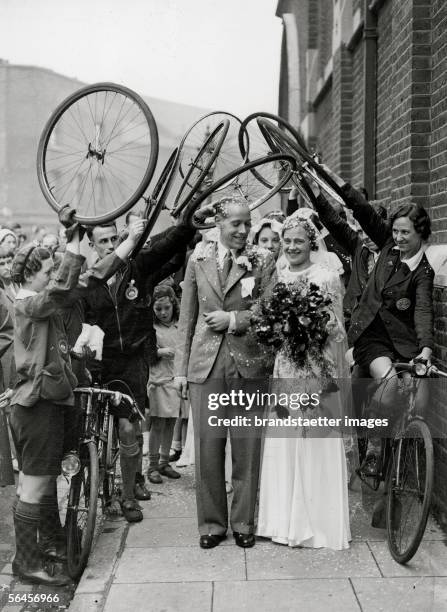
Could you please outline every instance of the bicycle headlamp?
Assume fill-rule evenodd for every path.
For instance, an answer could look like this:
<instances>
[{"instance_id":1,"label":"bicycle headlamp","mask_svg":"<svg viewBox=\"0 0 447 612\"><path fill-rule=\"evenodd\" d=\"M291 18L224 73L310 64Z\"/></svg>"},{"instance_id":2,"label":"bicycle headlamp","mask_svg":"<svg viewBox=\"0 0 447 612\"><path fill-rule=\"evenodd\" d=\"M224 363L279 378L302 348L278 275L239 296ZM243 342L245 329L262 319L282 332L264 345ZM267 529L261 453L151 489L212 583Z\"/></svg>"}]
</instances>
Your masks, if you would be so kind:
<instances>
[{"instance_id":1,"label":"bicycle headlamp","mask_svg":"<svg viewBox=\"0 0 447 612\"><path fill-rule=\"evenodd\" d=\"M427 364L421 361L418 361L414 363L414 371L416 375L422 377L426 375L427 373Z\"/></svg>"},{"instance_id":2,"label":"bicycle headlamp","mask_svg":"<svg viewBox=\"0 0 447 612\"><path fill-rule=\"evenodd\" d=\"M71 477L79 473L81 466L80 460L77 453L73 451L65 454L62 460L61 464L61 468L63 475L67 477Z\"/></svg>"}]
</instances>

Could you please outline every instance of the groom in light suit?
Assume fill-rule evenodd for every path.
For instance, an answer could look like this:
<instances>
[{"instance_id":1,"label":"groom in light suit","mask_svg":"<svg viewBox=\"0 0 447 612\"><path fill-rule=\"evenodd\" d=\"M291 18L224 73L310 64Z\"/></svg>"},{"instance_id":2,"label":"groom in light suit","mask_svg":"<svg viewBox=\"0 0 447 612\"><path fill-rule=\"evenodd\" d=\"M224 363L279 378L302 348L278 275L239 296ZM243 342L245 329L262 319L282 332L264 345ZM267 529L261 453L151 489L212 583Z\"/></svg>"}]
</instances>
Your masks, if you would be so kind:
<instances>
[{"instance_id":1,"label":"groom in light suit","mask_svg":"<svg viewBox=\"0 0 447 612\"><path fill-rule=\"evenodd\" d=\"M214 548L225 538L228 525L227 498L225 484L225 453L227 426L208 426L208 417L232 418L240 411L231 406L220 406L211 412L208 402L209 392L225 393L243 386L244 379L267 379L272 369L272 361L268 354L248 331L250 326L251 307L271 278L275 268L274 261L270 253L255 246L247 246L247 239L251 226L250 210L245 199L225 198L216 205L216 222L219 232L217 243L199 243L189 260L184 281L179 324L179 344L176 351L175 365L176 379L180 392L185 395L188 384L194 423L195 442L196 491L200 544L201 548ZM236 432L234 426L229 426L232 448L232 482L234 491L230 522L237 545L246 548L254 545L254 514L260 462L260 436L239 437L241 428Z\"/></svg>"}]
</instances>

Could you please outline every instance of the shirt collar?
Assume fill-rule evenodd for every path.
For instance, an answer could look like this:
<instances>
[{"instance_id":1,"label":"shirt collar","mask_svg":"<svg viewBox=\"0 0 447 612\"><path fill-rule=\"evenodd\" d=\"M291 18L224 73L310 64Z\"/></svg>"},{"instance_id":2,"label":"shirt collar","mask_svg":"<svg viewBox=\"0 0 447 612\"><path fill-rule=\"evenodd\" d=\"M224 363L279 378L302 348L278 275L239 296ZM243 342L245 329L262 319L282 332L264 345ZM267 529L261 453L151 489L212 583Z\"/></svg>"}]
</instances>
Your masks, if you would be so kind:
<instances>
[{"instance_id":1,"label":"shirt collar","mask_svg":"<svg viewBox=\"0 0 447 612\"><path fill-rule=\"evenodd\" d=\"M229 250L231 254L234 261L237 259L238 255L236 251L227 247L221 242L220 237L217 241L217 253L219 264L222 265L223 263L224 258Z\"/></svg>"},{"instance_id":2,"label":"shirt collar","mask_svg":"<svg viewBox=\"0 0 447 612\"><path fill-rule=\"evenodd\" d=\"M37 295L37 292L30 290L22 288L20 288L17 293L15 297L17 300L23 299Z\"/></svg>"},{"instance_id":3,"label":"shirt collar","mask_svg":"<svg viewBox=\"0 0 447 612\"><path fill-rule=\"evenodd\" d=\"M416 270L422 259L424 255L426 249L428 245L423 244L419 250L415 255L410 258L405 259L401 258L401 262L406 264L411 271ZM393 250L396 250L400 252L397 246L393 246Z\"/></svg>"}]
</instances>

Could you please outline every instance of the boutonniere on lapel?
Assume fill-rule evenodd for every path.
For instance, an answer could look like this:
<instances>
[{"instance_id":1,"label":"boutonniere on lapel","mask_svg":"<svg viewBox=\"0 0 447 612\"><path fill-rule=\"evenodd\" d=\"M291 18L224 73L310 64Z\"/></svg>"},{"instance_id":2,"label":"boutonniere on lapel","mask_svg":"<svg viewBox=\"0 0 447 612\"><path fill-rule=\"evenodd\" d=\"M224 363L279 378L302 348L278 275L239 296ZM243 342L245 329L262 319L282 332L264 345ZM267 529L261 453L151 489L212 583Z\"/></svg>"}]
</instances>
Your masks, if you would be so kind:
<instances>
[{"instance_id":1,"label":"boutonniere on lapel","mask_svg":"<svg viewBox=\"0 0 447 612\"><path fill-rule=\"evenodd\" d=\"M248 272L252 271L255 266L259 267L263 264L265 259L269 253L269 251L255 245L247 246L243 253L235 260L237 264L241 267L245 268Z\"/></svg>"},{"instance_id":2,"label":"boutonniere on lapel","mask_svg":"<svg viewBox=\"0 0 447 612\"><path fill-rule=\"evenodd\" d=\"M250 262L249 255L241 255L235 259L236 263L236 264L244 268L248 271L252 271L253 267L253 264L251 260Z\"/></svg>"}]
</instances>

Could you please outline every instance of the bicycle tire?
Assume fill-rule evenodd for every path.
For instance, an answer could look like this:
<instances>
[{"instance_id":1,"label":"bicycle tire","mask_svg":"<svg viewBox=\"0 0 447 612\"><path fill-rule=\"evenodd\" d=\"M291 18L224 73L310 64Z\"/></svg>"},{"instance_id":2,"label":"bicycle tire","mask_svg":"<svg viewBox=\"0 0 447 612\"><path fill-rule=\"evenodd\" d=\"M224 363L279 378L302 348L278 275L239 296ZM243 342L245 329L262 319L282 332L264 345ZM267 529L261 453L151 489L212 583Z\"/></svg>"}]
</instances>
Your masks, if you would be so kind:
<instances>
[{"instance_id":1,"label":"bicycle tire","mask_svg":"<svg viewBox=\"0 0 447 612\"><path fill-rule=\"evenodd\" d=\"M276 122L286 133L289 132L293 141L295 141L299 149L308 152L307 146L301 134L288 122L277 115L266 112L256 112L249 115L242 123L239 134L239 147L242 155L245 155L247 162L254 158L249 156L250 150L250 137L247 125L255 119L262 137L273 152L277 152L282 151L288 153L283 149L274 149L260 126L258 119L267 119ZM262 184L269 186L262 174L254 170L253 173ZM280 191L280 193L287 193L291 191L291 186L285 185ZM294 147L290 153L295 155L296 151ZM248 145L247 147L244 143L244 140Z\"/></svg>"},{"instance_id":2,"label":"bicycle tire","mask_svg":"<svg viewBox=\"0 0 447 612\"><path fill-rule=\"evenodd\" d=\"M273 142L273 151L278 151L282 150L289 155L295 152L300 172L307 174L320 185L321 188L331 197L335 199L345 206L346 202L346 197L344 193L338 185L319 163L317 163L307 150L303 148L275 125L261 118L258 123L263 134L268 134L268 142L270 147Z\"/></svg>"},{"instance_id":3,"label":"bicycle tire","mask_svg":"<svg viewBox=\"0 0 447 612\"><path fill-rule=\"evenodd\" d=\"M229 124L229 120L223 120L212 132L202 145L183 181L175 198L172 213L177 216L188 204L199 189L206 178L213 164L216 159L228 133ZM200 168L201 161L214 139L215 139L214 149L201 169L198 177L194 182L191 178L196 168ZM189 193L181 200L182 194L187 187L190 188Z\"/></svg>"},{"instance_id":4,"label":"bicycle tire","mask_svg":"<svg viewBox=\"0 0 447 612\"><path fill-rule=\"evenodd\" d=\"M80 577L87 564L93 540L95 529L97 510L99 479L99 464L96 446L92 440L81 444L80 454L81 466L80 472L71 479L66 521L67 531L67 566L70 577L76 580ZM84 527L80 529L78 518L80 512L87 514ZM80 509L81 498L84 498L84 507Z\"/></svg>"},{"instance_id":5,"label":"bicycle tire","mask_svg":"<svg viewBox=\"0 0 447 612\"><path fill-rule=\"evenodd\" d=\"M176 165L178 165L178 147L171 154L159 177L153 192L146 204L143 216L147 221L144 230L141 235L131 253L129 259L134 259L146 243L155 224L160 214L164 207L164 203L171 186L176 170Z\"/></svg>"},{"instance_id":6,"label":"bicycle tire","mask_svg":"<svg viewBox=\"0 0 447 612\"><path fill-rule=\"evenodd\" d=\"M213 128L213 122L215 126L223 120L227 120L230 122L228 131L224 142L215 163L214 177L217 172L219 178L247 161L246 156L240 156L239 135L242 123L240 119L235 115L226 111L213 111L201 117L190 127L183 137L179 146L179 150L182 151L188 145L190 149L202 144L203 137L199 143L195 142L188 142L192 134L199 124L205 123L208 135ZM182 164L182 156L180 156L178 168L179 173L182 179L186 177L186 172ZM231 165L225 171L219 166L227 166ZM238 153L233 155L233 145ZM245 146L247 149L248 141Z\"/></svg>"},{"instance_id":7,"label":"bicycle tire","mask_svg":"<svg viewBox=\"0 0 447 612\"><path fill-rule=\"evenodd\" d=\"M306 142L300 132L293 127L288 121L279 116L272 113L264 112L255 112L246 117L242 123L239 134L239 146L241 151L241 155L248 157L249 153L249 140L248 143L248 150L246 150L246 146L243 140L247 141L247 126L250 121L260 118L269 119L275 121L285 129L291 133L300 148L309 153Z\"/></svg>"},{"instance_id":8,"label":"bicycle tire","mask_svg":"<svg viewBox=\"0 0 447 612\"><path fill-rule=\"evenodd\" d=\"M254 169L263 164L279 162L286 162L289 166L288 171L284 173L283 177L260 198L250 205L250 210L254 210L264 203L279 191L281 187L289 180L295 168L295 158L281 153L264 157L247 163L223 177L207 189L198 194L185 212L185 217L186 221L198 229L209 229L215 226L214 222L206 223L197 223L194 219L194 213L200 205L225 185L232 185L235 179L243 173L248 172L252 174Z\"/></svg>"},{"instance_id":9,"label":"bicycle tire","mask_svg":"<svg viewBox=\"0 0 447 612\"><path fill-rule=\"evenodd\" d=\"M386 513L387 533L387 541L390 552L395 561L401 564L407 563L416 553L425 531L429 513L433 488L434 474L433 442L428 425L421 419L415 418L410 421L403 435L397 442L397 447L393 455L392 464L389 477ZM416 450L414 454L418 463L417 471L417 481L423 475L424 480L418 495L421 499L420 508L417 520L411 519L411 526L412 532L404 547L396 536L396 531L402 533L402 503L400 499L405 488L410 492L412 483L408 479L408 475L400 473L404 456L412 447ZM419 445L416 440L422 441L423 449L423 456ZM403 485L398 489L397 483L401 483L404 477ZM405 528L408 521L408 517L403 527ZM421 471L419 461L423 467ZM415 483L417 487L419 488L419 483ZM421 460L424 455L425 461Z\"/></svg>"},{"instance_id":10,"label":"bicycle tire","mask_svg":"<svg viewBox=\"0 0 447 612\"><path fill-rule=\"evenodd\" d=\"M179 155L179 148L175 148L171 154L160 175L155 186L151 196L153 199L158 200L161 193L165 191L166 185L168 181L171 176L177 160Z\"/></svg>"},{"instance_id":11,"label":"bicycle tire","mask_svg":"<svg viewBox=\"0 0 447 612\"><path fill-rule=\"evenodd\" d=\"M123 201L112 210L106 213L89 216L81 214L76 215L75 219L82 224L91 225L111 222L126 212L142 197L150 182L154 172L158 155L158 133L156 123L151 111L145 101L137 94L129 88L113 83L98 83L77 90L58 105L48 120L44 128L39 141L37 157L37 174L40 187L45 198L51 207L57 212L67 203L64 199L66 193L55 196L55 186L51 184L48 166L50 162L48 155L48 146L52 137L56 138L57 132L56 128L61 126L63 118L67 118L70 110L76 103L89 96L103 92L106 96L105 101L106 106L108 92L114 93L115 97L106 112L105 105L101 116L96 117L96 105L94 117L89 100L88 105L96 134L101 134L103 122L107 119L117 94L123 97L121 111L126 100L134 104L143 117L147 128L150 150L142 163L141 176L137 178L135 187L129 188L129 194L121 194ZM69 156L77 156L75 166L81 158L81 165L74 171L73 179L80 179L80 186L84 180L83 190L88 182L89 172L85 169L85 176L81 180L78 172L83 165L82 158L96 157L92 153L91 142L98 136L91 133L85 134L82 116L78 107L78 116L71 114L82 135L80 140L69 134L65 135L79 143L80 151L65 154ZM113 136L113 131L123 118L118 115L108 141L107 146L113 137L114 141L121 134L117 131ZM110 156L118 151L108 152L104 148L102 160L97 157L98 167L101 160L104 167L106 155L110 161ZM93 186L93 175L90 175L94 194L99 173L99 169ZM117 163L121 164L120 173L125 173L122 167L123 162L132 165L129 160L119 162L117 157ZM102 176L97 187L102 189L101 182L107 183ZM110 195L106 195L104 186L104 200L110 200ZM116 186L112 189L120 192L121 188L118 182L119 190ZM74 207L77 202L70 202ZM109 194L111 190L110 181Z\"/></svg>"},{"instance_id":12,"label":"bicycle tire","mask_svg":"<svg viewBox=\"0 0 447 612\"><path fill-rule=\"evenodd\" d=\"M119 442L117 428L117 424L114 416L110 414L109 417L107 442L105 450L105 471L103 485L104 504L106 508L109 507L115 492L115 487L116 465L119 453Z\"/></svg>"}]
</instances>

